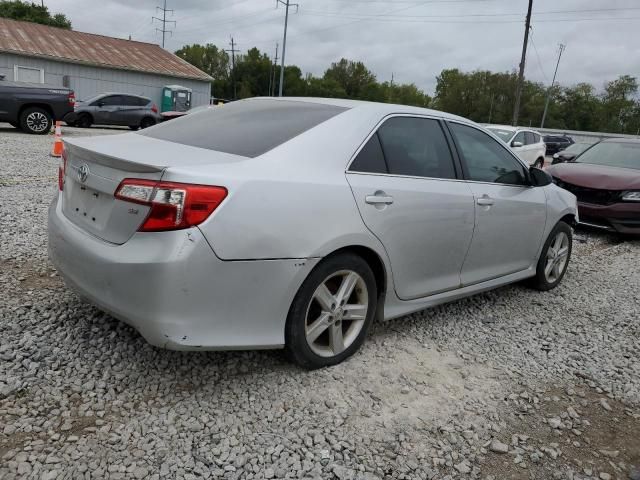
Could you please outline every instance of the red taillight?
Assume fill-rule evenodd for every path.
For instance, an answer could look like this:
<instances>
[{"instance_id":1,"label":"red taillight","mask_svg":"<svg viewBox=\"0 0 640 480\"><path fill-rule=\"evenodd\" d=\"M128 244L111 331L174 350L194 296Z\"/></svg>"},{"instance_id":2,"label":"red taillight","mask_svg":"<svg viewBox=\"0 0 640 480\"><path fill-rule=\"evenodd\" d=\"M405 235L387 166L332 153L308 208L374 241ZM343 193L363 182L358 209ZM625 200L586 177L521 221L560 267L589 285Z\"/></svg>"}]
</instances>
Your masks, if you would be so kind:
<instances>
[{"instance_id":1,"label":"red taillight","mask_svg":"<svg viewBox=\"0 0 640 480\"><path fill-rule=\"evenodd\" d=\"M63 147L58 171L58 182L59 190L63 192L64 186L64 177L66 172L67 158L67 153L65 149L63 143Z\"/></svg>"},{"instance_id":2,"label":"red taillight","mask_svg":"<svg viewBox=\"0 0 640 480\"><path fill-rule=\"evenodd\" d=\"M76 102L75 98L75 94L74 92L70 92L68 95L68 103L72 106L74 106Z\"/></svg>"},{"instance_id":3,"label":"red taillight","mask_svg":"<svg viewBox=\"0 0 640 480\"><path fill-rule=\"evenodd\" d=\"M116 189L115 197L121 200L151 206L150 211L138 231L161 231L182 229L198 225L209 217L227 195L227 191L225 187L168 182L162 182L140 179L124 179Z\"/></svg>"},{"instance_id":4,"label":"red taillight","mask_svg":"<svg viewBox=\"0 0 640 480\"><path fill-rule=\"evenodd\" d=\"M151 108L152 111L157 114L158 113L158 109L156 105L154 103Z\"/></svg>"}]
</instances>

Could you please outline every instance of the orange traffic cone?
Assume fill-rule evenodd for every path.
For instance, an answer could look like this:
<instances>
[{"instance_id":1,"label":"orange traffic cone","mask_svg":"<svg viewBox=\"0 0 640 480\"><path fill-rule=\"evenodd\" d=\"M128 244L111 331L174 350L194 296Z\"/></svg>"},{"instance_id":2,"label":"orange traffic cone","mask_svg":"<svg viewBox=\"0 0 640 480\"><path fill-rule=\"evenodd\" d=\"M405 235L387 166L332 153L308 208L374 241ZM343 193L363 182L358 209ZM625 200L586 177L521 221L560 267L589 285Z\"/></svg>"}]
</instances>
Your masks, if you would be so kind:
<instances>
[{"instance_id":1,"label":"orange traffic cone","mask_svg":"<svg viewBox=\"0 0 640 480\"><path fill-rule=\"evenodd\" d=\"M61 127L61 121L56 121L55 128L55 137L53 147L50 155L53 157L61 157L62 155L63 147Z\"/></svg>"}]
</instances>

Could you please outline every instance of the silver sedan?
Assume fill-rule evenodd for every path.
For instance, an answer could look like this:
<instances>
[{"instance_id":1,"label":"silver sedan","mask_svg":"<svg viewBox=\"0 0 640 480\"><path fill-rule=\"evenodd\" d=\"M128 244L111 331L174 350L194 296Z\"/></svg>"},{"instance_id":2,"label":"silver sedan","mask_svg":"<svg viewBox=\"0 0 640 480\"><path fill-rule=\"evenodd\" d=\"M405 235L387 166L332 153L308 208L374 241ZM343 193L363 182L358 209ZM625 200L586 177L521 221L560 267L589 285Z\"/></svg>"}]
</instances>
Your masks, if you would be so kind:
<instances>
[{"instance_id":1,"label":"silver sedan","mask_svg":"<svg viewBox=\"0 0 640 480\"><path fill-rule=\"evenodd\" d=\"M49 210L49 255L68 285L89 302L136 328L154 346L188 350L211 349L285 348L290 358L308 369L337 364L357 351L374 319L388 319L521 280L542 291L557 287L568 266L572 242L571 224L577 221L576 197L552 184L546 172L526 166L498 138L466 119L427 109L343 100L258 98L209 109L133 134L67 140L59 172L59 191Z\"/></svg>"}]
</instances>

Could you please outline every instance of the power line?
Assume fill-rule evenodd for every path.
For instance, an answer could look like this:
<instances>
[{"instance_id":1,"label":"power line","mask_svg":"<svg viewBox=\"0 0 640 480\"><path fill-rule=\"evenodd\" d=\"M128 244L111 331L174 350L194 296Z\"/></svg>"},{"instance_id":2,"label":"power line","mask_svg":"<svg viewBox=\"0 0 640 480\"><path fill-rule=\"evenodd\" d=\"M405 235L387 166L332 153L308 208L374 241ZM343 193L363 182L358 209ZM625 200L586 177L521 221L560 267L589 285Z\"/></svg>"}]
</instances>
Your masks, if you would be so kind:
<instances>
[{"instance_id":1,"label":"power line","mask_svg":"<svg viewBox=\"0 0 640 480\"><path fill-rule=\"evenodd\" d=\"M297 14L299 6L297 3L291 3L290 0L276 0L276 7L280 4L285 5L285 17L284 30L282 52L281 65L279 87L279 97L282 97L283 92L284 78L285 58L286 46L287 32L289 9L290 6L295 6Z\"/></svg>"},{"instance_id":2,"label":"power line","mask_svg":"<svg viewBox=\"0 0 640 480\"><path fill-rule=\"evenodd\" d=\"M162 11L162 18L152 16L152 23L154 19L162 22L162 29L156 28L156 31L162 32L162 48L166 47L165 46L165 37L166 33L170 33L172 36L173 32L171 30L167 30L166 25L168 23L173 23L174 27L176 26L176 21L166 20L166 13L170 11L173 16L174 11L166 8L168 3L164 0L163 7L156 6L156 13L158 10Z\"/></svg>"},{"instance_id":3,"label":"power line","mask_svg":"<svg viewBox=\"0 0 640 480\"><path fill-rule=\"evenodd\" d=\"M525 24L525 29L524 36L521 59L519 67L519 73L516 88L516 93L512 124L516 126L518 121L521 96L524 78L524 73L526 58L526 54L531 21L532 6L533 0L528 0L528 7Z\"/></svg>"},{"instance_id":4,"label":"power line","mask_svg":"<svg viewBox=\"0 0 640 480\"><path fill-rule=\"evenodd\" d=\"M539 68L545 80L545 82L548 82L548 78L543 68L541 60L536 46L533 39L533 32L531 32L530 41L534 49L536 56Z\"/></svg>"},{"instance_id":5,"label":"power line","mask_svg":"<svg viewBox=\"0 0 640 480\"><path fill-rule=\"evenodd\" d=\"M464 18L487 17L507 17L520 16L522 12L504 13L489 13L467 14L426 15L407 15L377 14L334 12L329 12L314 10L304 10L304 15L346 17L365 19L385 18L394 17L398 19L441 18ZM532 13L533 17L540 15L564 14L596 13L635 10L640 10L640 7L627 7L623 8L584 9L578 10L555 10Z\"/></svg>"},{"instance_id":6,"label":"power line","mask_svg":"<svg viewBox=\"0 0 640 480\"><path fill-rule=\"evenodd\" d=\"M557 62L554 73L552 81L550 87L548 88L541 124L540 128L543 128L545 120L550 99L551 92L554 85L559 65L561 57L563 52L566 47L563 43L559 45L559 50Z\"/></svg>"}]
</instances>

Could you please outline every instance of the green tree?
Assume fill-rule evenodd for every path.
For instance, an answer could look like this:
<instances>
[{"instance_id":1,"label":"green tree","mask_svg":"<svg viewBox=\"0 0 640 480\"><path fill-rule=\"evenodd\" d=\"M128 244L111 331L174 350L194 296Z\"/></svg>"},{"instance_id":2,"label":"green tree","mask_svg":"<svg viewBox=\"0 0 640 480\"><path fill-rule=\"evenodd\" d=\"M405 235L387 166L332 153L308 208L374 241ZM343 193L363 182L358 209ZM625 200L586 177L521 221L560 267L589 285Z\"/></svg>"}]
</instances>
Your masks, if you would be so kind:
<instances>
[{"instance_id":1,"label":"green tree","mask_svg":"<svg viewBox=\"0 0 640 480\"><path fill-rule=\"evenodd\" d=\"M203 45L197 44L184 46L175 52L176 55L213 77L212 88L212 95L221 98L231 98L232 94L232 88L230 76L230 59L228 53L212 44Z\"/></svg>"},{"instance_id":2,"label":"green tree","mask_svg":"<svg viewBox=\"0 0 640 480\"><path fill-rule=\"evenodd\" d=\"M31 22L51 26L70 30L72 28L71 21L65 15L60 13L53 15L52 16L47 7L33 3L24 2L19 0L0 0L0 17L8 18L16 20Z\"/></svg>"},{"instance_id":3,"label":"green tree","mask_svg":"<svg viewBox=\"0 0 640 480\"><path fill-rule=\"evenodd\" d=\"M602 111L604 126L608 131L619 133L624 133L630 131L629 127L635 124L638 107L638 102L634 98L638 92L638 83L636 78L628 75L622 75L617 79L609 82L605 85L605 89L602 99Z\"/></svg>"},{"instance_id":4,"label":"green tree","mask_svg":"<svg viewBox=\"0 0 640 480\"><path fill-rule=\"evenodd\" d=\"M348 98L372 100L372 86L377 83L375 75L361 62L351 61L343 58L339 61L334 63L326 71L323 78L326 80L332 80L338 83L347 94Z\"/></svg>"}]
</instances>

